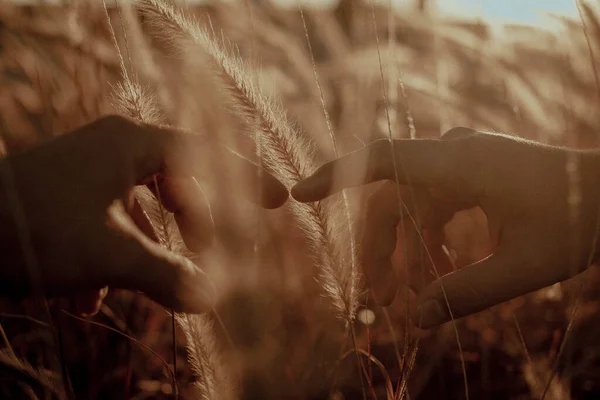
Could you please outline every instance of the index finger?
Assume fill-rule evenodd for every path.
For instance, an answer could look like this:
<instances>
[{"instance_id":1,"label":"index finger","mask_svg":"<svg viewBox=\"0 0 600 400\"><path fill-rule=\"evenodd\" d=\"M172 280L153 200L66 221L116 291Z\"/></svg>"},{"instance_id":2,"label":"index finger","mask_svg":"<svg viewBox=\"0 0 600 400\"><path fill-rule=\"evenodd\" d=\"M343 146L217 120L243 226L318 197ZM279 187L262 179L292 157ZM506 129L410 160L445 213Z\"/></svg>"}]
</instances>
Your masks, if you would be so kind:
<instances>
[{"instance_id":1,"label":"index finger","mask_svg":"<svg viewBox=\"0 0 600 400\"><path fill-rule=\"evenodd\" d=\"M110 116L103 119L101 123L106 124L106 131L126 133L131 142L125 143L125 153L132 163L135 183L142 183L153 175L164 171L175 176L197 176L207 172L207 160L218 158L218 162L225 168L231 168L240 173L240 186L244 191L253 190L258 191L258 200L253 193L247 193L250 198L266 208L277 208L287 201L288 191L284 185L266 171L260 171L257 165L219 144L214 140L179 129L140 123L123 117Z\"/></svg>"},{"instance_id":2,"label":"index finger","mask_svg":"<svg viewBox=\"0 0 600 400\"><path fill-rule=\"evenodd\" d=\"M402 139L392 141L381 139L361 149L323 165L312 175L299 183L292 188L292 197L301 202L318 201L344 189L382 180L398 180L399 184L430 186L442 184L454 179L460 173L457 164L459 160L457 152L457 141L446 141L435 139L414 139L410 140Z\"/></svg>"}]
</instances>

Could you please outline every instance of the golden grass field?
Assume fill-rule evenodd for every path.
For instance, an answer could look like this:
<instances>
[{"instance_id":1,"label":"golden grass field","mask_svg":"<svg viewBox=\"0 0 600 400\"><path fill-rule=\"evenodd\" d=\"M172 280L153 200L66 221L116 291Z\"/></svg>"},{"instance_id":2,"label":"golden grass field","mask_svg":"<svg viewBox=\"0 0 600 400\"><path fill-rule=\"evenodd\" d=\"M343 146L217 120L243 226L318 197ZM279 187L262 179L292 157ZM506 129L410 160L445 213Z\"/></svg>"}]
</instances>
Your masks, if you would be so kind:
<instances>
[{"instance_id":1,"label":"golden grass field","mask_svg":"<svg viewBox=\"0 0 600 400\"><path fill-rule=\"evenodd\" d=\"M553 144L582 148L598 146L600 90L593 72L600 44L600 16L593 6L583 5L581 21L556 16L552 30L518 25L496 29L485 22L444 18L415 8L391 11L388 7L359 0L343 0L333 9L282 10L266 0L218 3L173 10L170 1L144 0L141 9L124 4L106 11L101 1L73 1L66 6L20 6L0 2L0 37L2 152L25 149L108 113L120 113L146 122L167 123L217 140L262 163L289 187L324 162L380 138L435 138L456 125L501 132ZM414 296L403 286L390 308L377 307L361 277L353 238L361 232L361 213L370 188L348 190L347 195L306 207L294 202L278 210L260 210L235 196L240 183L207 161L207 172L203 186L213 217L215 241L200 254L189 254L213 279L220 295L215 312L198 316L178 315L174 350L171 313L136 293L112 290L98 315L83 322L59 310L68 307L65 300L50 299L50 317L37 302L0 303L4 350L0 355L0 398L148 399L175 398L172 369L175 359L177 396L182 399L465 399L465 379L471 399L539 399L547 387L545 399L590 399L600 395L599 273L591 268L585 289L579 277L457 321L461 352L451 323L424 332L407 323L407 304ZM476 210L458 214L445 231L459 267L480 259L489 253L484 216ZM137 198L153 222L157 241L187 255L171 218L160 218L160 203L148 190L138 189Z\"/></svg>"}]
</instances>

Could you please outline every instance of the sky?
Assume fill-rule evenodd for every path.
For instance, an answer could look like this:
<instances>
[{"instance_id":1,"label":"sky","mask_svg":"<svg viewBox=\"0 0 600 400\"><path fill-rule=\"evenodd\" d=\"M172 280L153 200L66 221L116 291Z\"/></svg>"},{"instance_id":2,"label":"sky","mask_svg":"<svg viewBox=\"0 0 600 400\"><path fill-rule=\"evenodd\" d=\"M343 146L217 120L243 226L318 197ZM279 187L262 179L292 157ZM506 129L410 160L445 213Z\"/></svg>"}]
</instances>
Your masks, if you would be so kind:
<instances>
[{"instance_id":1,"label":"sky","mask_svg":"<svg viewBox=\"0 0 600 400\"><path fill-rule=\"evenodd\" d=\"M544 15L544 11L549 11L555 13L576 17L578 16L575 0L437 0L436 2L441 9L453 14L469 16L479 16L486 20L494 22L511 23L520 23L537 25L543 23L545 19Z\"/></svg>"}]
</instances>

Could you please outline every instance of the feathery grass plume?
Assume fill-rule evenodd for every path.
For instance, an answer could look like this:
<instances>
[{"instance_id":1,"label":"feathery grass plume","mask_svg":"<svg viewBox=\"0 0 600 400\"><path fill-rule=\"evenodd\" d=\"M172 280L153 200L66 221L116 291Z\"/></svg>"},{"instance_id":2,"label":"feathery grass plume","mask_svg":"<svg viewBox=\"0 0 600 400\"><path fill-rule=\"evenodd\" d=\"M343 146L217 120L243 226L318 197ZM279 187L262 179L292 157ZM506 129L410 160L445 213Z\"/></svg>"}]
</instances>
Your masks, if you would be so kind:
<instances>
[{"instance_id":1,"label":"feathery grass plume","mask_svg":"<svg viewBox=\"0 0 600 400\"><path fill-rule=\"evenodd\" d=\"M196 382L201 398L206 400L225 399L234 398L230 395L226 395L225 390L232 392L232 385L224 385L226 374L217 349L213 328L208 315L192 316L173 313L173 321L177 320L186 335L188 354L193 369L196 373ZM117 42L113 27L108 20L111 33L119 56L123 80L114 87L113 95L116 107L126 115L145 123L161 123L163 119L160 108L157 104L157 99L131 78L128 72ZM161 244L171 251L184 255L187 251L172 213L167 212L163 207L157 183L155 179L157 198L146 188L136 188L136 197L150 221ZM173 326L174 349L176 345L174 325ZM174 381L174 393L177 394L176 383ZM174 350L174 363L177 355Z\"/></svg>"},{"instance_id":2,"label":"feathery grass plume","mask_svg":"<svg viewBox=\"0 0 600 400\"><path fill-rule=\"evenodd\" d=\"M158 124L164 120L161 109L157 105L157 99L151 92L140 85L128 79L126 79L114 85L112 95L114 107L125 115L146 123Z\"/></svg>"},{"instance_id":3,"label":"feathery grass plume","mask_svg":"<svg viewBox=\"0 0 600 400\"><path fill-rule=\"evenodd\" d=\"M173 316L185 334L188 359L196 380L194 384L198 390L199 398L205 400L231 400L236 398L236 391L237 385L226 367L226 363L221 356L221 352L218 346L212 319L208 314L193 315L182 313L178 313ZM176 253L183 255L189 255L172 213L165 212L158 201L147 188L143 188L140 192L136 192L136 197L147 214L161 244Z\"/></svg>"},{"instance_id":4,"label":"feathery grass plume","mask_svg":"<svg viewBox=\"0 0 600 400\"><path fill-rule=\"evenodd\" d=\"M268 169L289 188L308 175L314 170L311 146L305 139L301 137L288 120L281 107L262 94L248 74L246 65L239 57L226 49L226 44L216 39L205 29L201 28L196 20L185 15L182 10L162 0L143 0L140 6L150 25L155 28L154 33L160 37L179 38L186 42L191 41L199 46L213 58L216 75L221 78L233 101L236 113L248 123L248 128L259 145L262 143L261 154ZM348 253L340 244L346 242L338 236L343 234L344 230L339 227L345 216L339 214L339 207L333 207L333 202L321 202L309 204L303 204L292 201L290 206L312 248L320 273L320 282L330 298L338 316L346 322L353 321L357 304L357 289L358 278L352 268Z\"/></svg>"},{"instance_id":5,"label":"feathery grass plume","mask_svg":"<svg viewBox=\"0 0 600 400\"><path fill-rule=\"evenodd\" d=\"M304 15L304 11L300 10L300 14L303 26L314 74L315 83L319 93L319 98L325 121L330 138L334 155L337 159L339 156L337 143L331 120L326 104L322 86L320 81L315 58L308 29ZM351 279L355 280L358 275L356 258L355 241L352 226L351 212L346 190L342 190L343 207L347 222L347 231L349 239L350 253L350 259ZM367 400L367 392L363 377L360 371L363 370L359 354L354 327L350 324L349 329L351 336L360 377L363 399ZM372 382L369 378L369 387L373 390ZM364 374L368 379L368 374ZM355 296L353 293L349 296Z\"/></svg>"},{"instance_id":6,"label":"feathery grass plume","mask_svg":"<svg viewBox=\"0 0 600 400\"><path fill-rule=\"evenodd\" d=\"M206 335L206 332L214 332L213 322L207 314L196 315L184 314L177 314L176 319L184 331L187 341L188 357L192 369L197 379L195 385L199 390L199 395L202 400L228 400L237 398L236 388L237 386L231 379L224 367L225 363L217 350L218 346L214 335Z\"/></svg>"},{"instance_id":7,"label":"feathery grass plume","mask_svg":"<svg viewBox=\"0 0 600 400\"><path fill-rule=\"evenodd\" d=\"M158 112L154 106L155 102L151 98L144 96L144 91L137 81L131 79L112 24L105 0L102 1L109 29L116 51L118 55L123 83L116 86L113 92L116 108L121 110L124 114L142 122L156 123L158 118ZM172 250L171 237L168 232L166 214L160 198L160 192L157 180L154 177L154 183L157 195L157 204L160 216L159 223L152 226L161 228L157 231L163 234L158 237L164 238L161 242L167 249ZM172 338L173 368L172 389L176 399L178 396L178 390L176 378L177 374L177 347L175 323L175 316L172 309ZM128 46L126 33L123 31L129 65L131 68L131 59ZM136 189L134 192L137 197L141 197L143 189Z\"/></svg>"}]
</instances>

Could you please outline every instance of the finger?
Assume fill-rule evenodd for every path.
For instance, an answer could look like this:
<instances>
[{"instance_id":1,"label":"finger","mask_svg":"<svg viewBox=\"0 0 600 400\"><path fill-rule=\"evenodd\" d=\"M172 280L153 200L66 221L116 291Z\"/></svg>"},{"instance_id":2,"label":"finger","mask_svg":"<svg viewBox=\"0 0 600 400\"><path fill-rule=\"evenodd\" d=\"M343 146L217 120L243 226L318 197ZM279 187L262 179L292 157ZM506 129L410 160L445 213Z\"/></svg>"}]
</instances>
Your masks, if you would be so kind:
<instances>
[{"instance_id":1,"label":"finger","mask_svg":"<svg viewBox=\"0 0 600 400\"><path fill-rule=\"evenodd\" d=\"M393 258L403 266L405 274L404 278L412 290L418 293L434 279L436 270L449 272L451 265L442 248L445 242L445 235L444 226L452 217L456 210L446 204L434 200L427 191L420 189L406 190L407 195L403 195L403 206L405 215L398 225L398 241L396 245L396 251Z\"/></svg>"},{"instance_id":2,"label":"finger","mask_svg":"<svg viewBox=\"0 0 600 400\"><path fill-rule=\"evenodd\" d=\"M175 178L165 177L158 182L159 190L159 195L163 205L167 211L173 213L186 247L193 252L200 252L211 244L214 237L214 230L211 212L209 204L199 184L193 177L187 178ZM155 192L154 185L150 184L150 188Z\"/></svg>"},{"instance_id":3,"label":"finger","mask_svg":"<svg viewBox=\"0 0 600 400\"><path fill-rule=\"evenodd\" d=\"M222 154L223 158L214 163L218 166L222 165L221 169L225 170L225 173L232 182L235 182L235 189L240 191L243 196L256 204L268 209L274 209L279 207L284 204L289 195L287 188L268 172L240 154L228 148L223 148Z\"/></svg>"},{"instance_id":4,"label":"finger","mask_svg":"<svg viewBox=\"0 0 600 400\"><path fill-rule=\"evenodd\" d=\"M409 274L407 278L409 282L411 289L417 293L421 293L427 286L433 282L438 274L441 275L452 271L452 264L445 252L443 247L446 241L444 230L444 224L424 229L419 234L413 226L409 226L406 230L408 249L409 253L406 259L406 268Z\"/></svg>"},{"instance_id":5,"label":"finger","mask_svg":"<svg viewBox=\"0 0 600 400\"><path fill-rule=\"evenodd\" d=\"M292 196L297 200L303 202L317 201L344 189L384 179L395 180L397 175L398 183L425 186L441 185L460 180L455 179L462 173L458 165L458 147L455 140L447 141L431 139L419 140L396 140L391 143L386 140L379 140L366 147L328 163L319 168L313 175L302 181L292 188Z\"/></svg>"},{"instance_id":6,"label":"finger","mask_svg":"<svg viewBox=\"0 0 600 400\"><path fill-rule=\"evenodd\" d=\"M284 185L266 171L258 171L258 167L234 152L228 150L206 137L177 129L140 123L121 116L109 116L96 121L93 130L103 134L111 131L115 136L119 149L126 161L133 169L133 179L135 183L149 183L153 175L164 171L175 176L199 176L206 172L207 160L214 158L215 152L224 157L220 161L225 165L235 165L237 170L241 171L240 181L248 183L245 187L257 188L258 195L250 197L266 208L277 208L287 201L288 192Z\"/></svg>"},{"instance_id":7,"label":"finger","mask_svg":"<svg viewBox=\"0 0 600 400\"><path fill-rule=\"evenodd\" d=\"M539 253L539 247L533 246L537 251L529 249L528 244L521 244L516 241L511 245L503 244L499 251L484 260L458 270L437 280L420 294L415 302L417 307L412 316L414 322L426 328L446 322L451 319L446 300L447 299L454 318L460 318L568 278L564 268L564 256L560 253L568 249L547 249L543 255Z\"/></svg>"},{"instance_id":8,"label":"finger","mask_svg":"<svg viewBox=\"0 0 600 400\"><path fill-rule=\"evenodd\" d=\"M127 207L127 211L138 228L147 236L155 242L159 242L159 239L154 228L150 219L146 212L140 203L139 194L139 189L142 187L137 187L136 191L132 191L133 197L131 201L131 206Z\"/></svg>"},{"instance_id":9,"label":"finger","mask_svg":"<svg viewBox=\"0 0 600 400\"><path fill-rule=\"evenodd\" d=\"M385 183L368 199L362 238L360 255L364 273L374 299L377 304L383 306L389 306L395 298L398 289L399 279L392 265L391 257L396 247L396 227L400 218L400 211L398 206L397 189L395 183Z\"/></svg>"},{"instance_id":10,"label":"finger","mask_svg":"<svg viewBox=\"0 0 600 400\"><path fill-rule=\"evenodd\" d=\"M168 251L144 235L127 216L122 215L119 222L120 232L108 236L106 241L114 251L114 258L110 264L103 269L102 273L107 275L102 278L110 287L141 291L150 298L166 307L179 312L198 313L209 311L213 308L215 299L215 290L208 278L194 263L186 258Z\"/></svg>"},{"instance_id":11,"label":"finger","mask_svg":"<svg viewBox=\"0 0 600 400\"><path fill-rule=\"evenodd\" d=\"M108 286L96 290L92 290L76 295L73 304L73 312L78 315L85 316L92 316L98 313L104 299L108 293Z\"/></svg>"},{"instance_id":12,"label":"finger","mask_svg":"<svg viewBox=\"0 0 600 400\"><path fill-rule=\"evenodd\" d=\"M435 257L440 253L444 238L443 225L453 215L443 208L437 208L424 190L412 190L407 187L400 187L390 182L383 185L369 198L366 211L363 236L361 246L361 259L365 275L375 300L379 305L388 306L394 299L398 286L398 277L393 266L393 260L404 266L412 288L417 290L424 286L423 276L430 271L432 265L425 256L424 245ZM431 227L426 235L421 232L422 227ZM397 200L400 192L401 200Z\"/></svg>"},{"instance_id":13,"label":"finger","mask_svg":"<svg viewBox=\"0 0 600 400\"><path fill-rule=\"evenodd\" d=\"M233 151L199 136L176 129L144 125L139 128L144 130L146 136L144 154L140 154L136 162L138 167L137 175L138 181L160 171L163 166L166 172L177 176L188 175L201 176L207 171L207 160L212 160L230 171L234 171L237 180L249 199L266 208L272 209L279 207L284 204L288 196L288 192L284 185L266 171L262 170L248 159ZM215 160L215 155L223 158Z\"/></svg>"}]
</instances>

